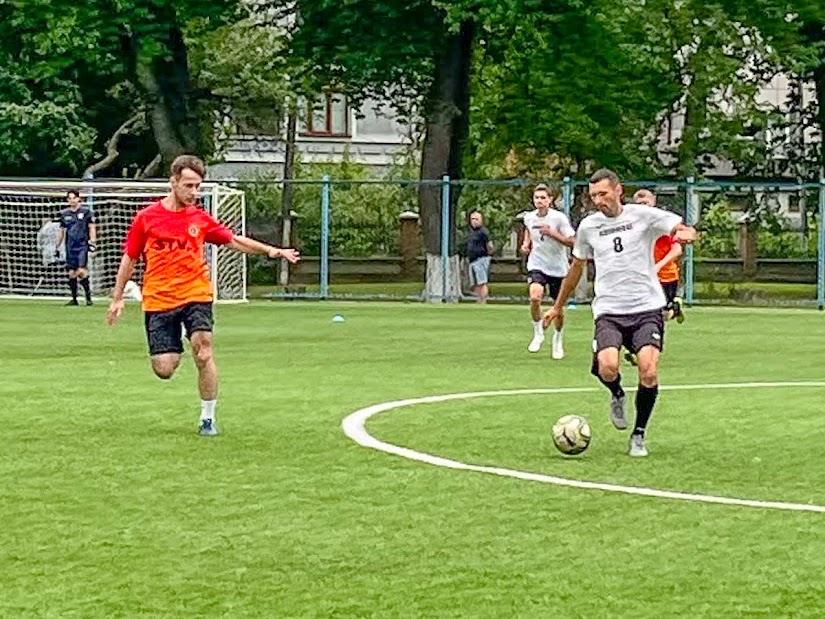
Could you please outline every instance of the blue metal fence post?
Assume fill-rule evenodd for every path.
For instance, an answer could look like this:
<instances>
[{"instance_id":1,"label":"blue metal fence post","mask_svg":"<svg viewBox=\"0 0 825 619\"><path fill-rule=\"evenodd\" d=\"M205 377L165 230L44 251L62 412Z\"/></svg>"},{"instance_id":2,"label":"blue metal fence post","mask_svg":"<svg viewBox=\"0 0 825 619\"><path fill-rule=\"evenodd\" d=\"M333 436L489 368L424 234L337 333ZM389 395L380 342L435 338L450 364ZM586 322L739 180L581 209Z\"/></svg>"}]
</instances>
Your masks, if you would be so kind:
<instances>
[{"instance_id":1,"label":"blue metal fence post","mask_svg":"<svg viewBox=\"0 0 825 619\"><path fill-rule=\"evenodd\" d=\"M572 208L573 192L572 180L569 176L565 176L563 180L562 196L563 200L563 211L569 220Z\"/></svg>"},{"instance_id":2,"label":"blue metal fence post","mask_svg":"<svg viewBox=\"0 0 825 619\"><path fill-rule=\"evenodd\" d=\"M323 300L328 297L329 275L329 236L330 214L330 197L331 189L330 176L326 173L322 178L321 209L321 227L320 270L320 296Z\"/></svg>"},{"instance_id":3,"label":"blue metal fence post","mask_svg":"<svg viewBox=\"0 0 825 619\"><path fill-rule=\"evenodd\" d=\"M819 184L819 202L818 233L818 242L817 257L818 261L817 274L817 306L819 310L825 310L825 178L821 178Z\"/></svg>"},{"instance_id":4,"label":"blue metal fence post","mask_svg":"<svg viewBox=\"0 0 825 619\"><path fill-rule=\"evenodd\" d=\"M442 302L448 302L448 285L449 263L449 238L451 218L450 217L450 194L451 188L449 175L442 176L441 209L441 245L442 267Z\"/></svg>"},{"instance_id":5,"label":"blue metal fence post","mask_svg":"<svg viewBox=\"0 0 825 619\"><path fill-rule=\"evenodd\" d=\"M694 302L694 249L692 244L688 244L685 249L685 256L684 260L685 272L685 288L684 292L685 302L689 305ZM696 212L694 178L688 176L686 183L685 221L687 225L695 226L698 221L698 213Z\"/></svg>"}]
</instances>

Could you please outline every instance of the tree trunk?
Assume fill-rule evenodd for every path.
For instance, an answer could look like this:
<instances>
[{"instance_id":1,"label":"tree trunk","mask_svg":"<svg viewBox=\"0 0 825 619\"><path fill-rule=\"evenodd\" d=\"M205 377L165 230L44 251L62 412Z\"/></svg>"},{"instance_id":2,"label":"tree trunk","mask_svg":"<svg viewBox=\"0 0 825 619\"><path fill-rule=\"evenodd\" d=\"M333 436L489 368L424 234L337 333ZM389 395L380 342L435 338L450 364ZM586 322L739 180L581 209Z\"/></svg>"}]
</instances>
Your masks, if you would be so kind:
<instances>
[{"instance_id":1,"label":"tree trunk","mask_svg":"<svg viewBox=\"0 0 825 619\"><path fill-rule=\"evenodd\" d=\"M143 41L133 36L131 43L137 80L146 95L149 121L165 169L180 154L195 154L202 157L210 154L203 152L203 133L198 113L198 103L190 89L187 48L181 30L176 26L171 26L165 37ZM147 52L148 47L161 43L162 52L152 54Z\"/></svg>"},{"instance_id":2,"label":"tree trunk","mask_svg":"<svg viewBox=\"0 0 825 619\"><path fill-rule=\"evenodd\" d=\"M103 158L87 167L82 174L82 179L87 179L94 178L96 173L107 168L113 164L119 155L118 147L120 139L124 134L128 134L131 127L141 119L143 115L142 109L120 125L109 139L106 144L107 153Z\"/></svg>"},{"instance_id":3,"label":"tree trunk","mask_svg":"<svg viewBox=\"0 0 825 619\"><path fill-rule=\"evenodd\" d=\"M446 174L454 181L462 178L461 160L469 129L469 81L474 29L472 21L464 21L456 33L445 35L444 49L435 59L435 76L427 99L425 139L423 146L420 177L422 181L438 181ZM444 274L441 241L441 185L425 184L419 188L419 204L427 263L425 297L431 300L440 300L444 294ZM459 263L455 246L455 215L459 191L454 186L450 198L448 261L446 300L458 300L460 293Z\"/></svg>"},{"instance_id":4,"label":"tree trunk","mask_svg":"<svg viewBox=\"0 0 825 619\"><path fill-rule=\"evenodd\" d=\"M706 114L706 100L707 92L697 80L695 72L691 83L687 86L684 122L678 150L678 176L685 178L698 176L699 172L698 162L700 142L699 136L705 126Z\"/></svg>"},{"instance_id":5,"label":"tree trunk","mask_svg":"<svg viewBox=\"0 0 825 619\"><path fill-rule=\"evenodd\" d=\"M814 71L814 83L816 92L818 112L817 113L817 122L820 136L825 136L825 57L823 57L819 65ZM825 140L821 139L817 145L818 153L817 159L819 167L819 178L825 177Z\"/></svg>"},{"instance_id":6,"label":"tree trunk","mask_svg":"<svg viewBox=\"0 0 825 619\"><path fill-rule=\"evenodd\" d=\"M800 29L812 49L820 48L819 61L812 72L812 78L816 94L817 104L817 127L821 136L825 135L825 50L821 47L825 40L825 23L819 20L812 20L804 23ZM825 140L820 139L816 147L817 151L818 178L825 178Z\"/></svg>"},{"instance_id":7,"label":"tree trunk","mask_svg":"<svg viewBox=\"0 0 825 619\"><path fill-rule=\"evenodd\" d=\"M291 247L291 237L292 219L291 215L294 187L292 182L294 175L295 146L297 122L297 113L294 109L290 109L287 122L287 128L283 179L284 183L282 195L282 232L281 247ZM289 262L282 258L279 273L279 285L286 286L289 282Z\"/></svg>"}]
</instances>

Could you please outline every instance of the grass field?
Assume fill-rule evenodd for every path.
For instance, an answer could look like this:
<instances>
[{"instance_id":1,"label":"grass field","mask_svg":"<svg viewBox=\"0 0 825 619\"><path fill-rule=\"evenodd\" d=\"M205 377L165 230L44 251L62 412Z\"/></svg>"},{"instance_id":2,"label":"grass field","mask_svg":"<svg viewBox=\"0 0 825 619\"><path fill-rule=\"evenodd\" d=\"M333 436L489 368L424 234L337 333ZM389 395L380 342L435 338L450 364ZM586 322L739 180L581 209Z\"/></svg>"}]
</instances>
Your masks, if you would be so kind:
<instances>
[{"instance_id":1,"label":"grass field","mask_svg":"<svg viewBox=\"0 0 825 619\"><path fill-rule=\"evenodd\" d=\"M627 435L614 431L607 418L607 395L588 374L592 322L587 308L568 312L565 360L526 353L531 329L525 306L264 302L217 308L216 347L222 382L218 411L219 437L202 439L195 432L198 414L194 366L188 358L173 381L161 382L149 372L139 308L132 304L115 330L104 327L104 306L69 308L47 302L0 302L0 422L2 429L0 516L0 617L822 617L825 595L825 513L706 504L556 486L428 465L361 447L343 435L340 422L356 409L390 400L460 392L590 386L590 392L463 399L401 408L372 418L365 429L383 441L460 461L574 479L749 499L825 505L825 387L713 389L720 382L823 381L825 314L809 310L693 308L685 324L669 326L661 379L663 385L708 385L707 389L662 392L649 432L650 458L633 461L625 455ZM549 443L550 426L558 416L572 412L587 416L594 430L593 444L582 457L564 458ZM626 387L635 384L632 368L624 367Z\"/></svg>"}]
</instances>

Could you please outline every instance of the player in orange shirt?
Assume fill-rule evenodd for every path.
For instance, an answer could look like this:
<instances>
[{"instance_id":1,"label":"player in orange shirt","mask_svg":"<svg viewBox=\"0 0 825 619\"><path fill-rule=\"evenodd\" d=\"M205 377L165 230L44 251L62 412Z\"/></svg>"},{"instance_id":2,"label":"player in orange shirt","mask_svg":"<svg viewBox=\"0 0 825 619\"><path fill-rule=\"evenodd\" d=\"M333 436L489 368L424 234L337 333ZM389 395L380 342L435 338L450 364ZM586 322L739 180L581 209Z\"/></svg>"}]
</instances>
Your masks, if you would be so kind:
<instances>
[{"instance_id":1,"label":"player in orange shirt","mask_svg":"<svg viewBox=\"0 0 825 619\"><path fill-rule=\"evenodd\" d=\"M680 275L678 260L683 255L683 248L679 241L668 235L657 238L654 247L654 259L658 277L667 301L663 314L666 321L674 319L680 324L684 322L685 318L682 306L682 300L677 294ZM658 206L655 194L647 189L640 189L633 194L633 203L654 207ZM624 354L625 359L632 365L637 366L637 356L629 351Z\"/></svg>"},{"instance_id":2,"label":"player in orange shirt","mask_svg":"<svg viewBox=\"0 0 825 619\"><path fill-rule=\"evenodd\" d=\"M678 260L683 254L683 246L671 236L666 235L657 239L654 246L654 255L655 267L667 301L664 316L665 320L670 320L674 318L681 324L685 318L682 308L682 299L677 294L680 275ZM647 205L653 207L658 206L655 194L647 189L640 189L633 196L634 203Z\"/></svg>"},{"instance_id":3,"label":"player in orange shirt","mask_svg":"<svg viewBox=\"0 0 825 619\"><path fill-rule=\"evenodd\" d=\"M189 155L176 157L171 166L170 193L137 213L127 234L124 251L107 315L107 323L113 327L124 308L123 293L138 260L142 258L146 265L143 282L142 301L152 369L160 379L170 379L180 363L183 350L182 327L189 339L198 372L198 384L201 400L200 434L207 437L218 434L215 418L218 379L212 344L213 317L212 313L213 291L204 254L204 243L219 244L240 252L266 255L272 258L283 258L294 264L301 258L295 249L274 247L234 233L194 204L205 173L205 165L199 158Z\"/></svg>"}]
</instances>

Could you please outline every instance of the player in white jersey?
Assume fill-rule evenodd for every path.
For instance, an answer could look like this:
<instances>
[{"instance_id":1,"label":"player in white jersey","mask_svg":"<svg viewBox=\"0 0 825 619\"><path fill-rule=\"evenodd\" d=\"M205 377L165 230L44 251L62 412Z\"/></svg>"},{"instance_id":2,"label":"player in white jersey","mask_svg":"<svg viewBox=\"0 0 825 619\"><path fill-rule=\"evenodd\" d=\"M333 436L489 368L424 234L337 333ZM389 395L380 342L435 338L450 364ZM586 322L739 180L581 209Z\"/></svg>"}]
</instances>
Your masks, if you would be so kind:
<instances>
[{"instance_id":1,"label":"player in white jersey","mask_svg":"<svg viewBox=\"0 0 825 619\"><path fill-rule=\"evenodd\" d=\"M553 198L547 185L540 184L536 186L533 192L533 203L537 210L525 214L523 221L525 228L521 249L522 253L528 254L527 266L530 304L533 327L533 338L528 347L528 352L539 352L545 338L542 320L541 303L546 290L552 300L557 299L562 281L567 274L569 266L568 248L573 246L574 231L566 215L550 206ZM554 321L554 331L552 341L552 357L559 360L564 356L563 337L564 313L560 312Z\"/></svg>"},{"instance_id":2,"label":"player in white jersey","mask_svg":"<svg viewBox=\"0 0 825 619\"><path fill-rule=\"evenodd\" d=\"M598 211L586 217L578 228L573 249L573 262L554 306L543 316L545 325L556 319L576 285L588 259L593 259L596 271L595 296L592 307L595 321L594 354L592 372L611 392L611 421L618 430L627 429L624 407L625 396L619 372L619 351L623 345L638 357L639 384L636 399L636 420L629 442L629 456L646 456L645 433L658 393L658 363L664 335L662 311L666 302L655 268L653 249L656 239L667 233L683 244L696 239L696 230L683 224L680 215L638 204L622 204L623 188L617 175L609 170L603 169L596 172L589 181L589 197Z\"/></svg>"}]
</instances>

